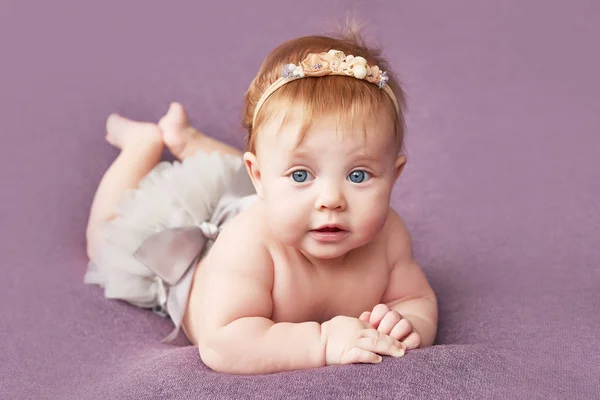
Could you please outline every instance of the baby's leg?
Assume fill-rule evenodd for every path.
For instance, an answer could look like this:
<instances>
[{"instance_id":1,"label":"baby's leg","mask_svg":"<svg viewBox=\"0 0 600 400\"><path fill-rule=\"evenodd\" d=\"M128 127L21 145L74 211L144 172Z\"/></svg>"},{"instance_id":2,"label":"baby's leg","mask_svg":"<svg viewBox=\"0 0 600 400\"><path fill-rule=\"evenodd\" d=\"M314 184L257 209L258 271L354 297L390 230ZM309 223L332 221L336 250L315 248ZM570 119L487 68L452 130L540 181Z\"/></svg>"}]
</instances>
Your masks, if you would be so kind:
<instances>
[{"instance_id":1,"label":"baby's leg","mask_svg":"<svg viewBox=\"0 0 600 400\"><path fill-rule=\"evenodd\" d=\"M216 151L225 154L233 155L241 157L241 152L237 149L202 133L190 125L187 114L182 105L178 103L171 103L168 111L158 124L163 133L163 141L174 156L181 160L187 157L195 154L199 151L209 152L208 153Z\"/></svg>"},{"instance_id":2,"label":"baby's leg","mask_svg":"<svg viewBox=\"0 0 600 400\"><path fill-rule=\"evenodd\" d=\"M107 131L106 140L111 144L121 149L121 152L105 173L99 185L92 203L88 224L86 232L88 257L92 258L98 246L102 241L102 225L115 217L116 204L127 189L137 188L139 182L160 160L163 149L163 144L160 130L156 124L132 121L112 113L107 120Z\"/></svg>"}]
</instances>

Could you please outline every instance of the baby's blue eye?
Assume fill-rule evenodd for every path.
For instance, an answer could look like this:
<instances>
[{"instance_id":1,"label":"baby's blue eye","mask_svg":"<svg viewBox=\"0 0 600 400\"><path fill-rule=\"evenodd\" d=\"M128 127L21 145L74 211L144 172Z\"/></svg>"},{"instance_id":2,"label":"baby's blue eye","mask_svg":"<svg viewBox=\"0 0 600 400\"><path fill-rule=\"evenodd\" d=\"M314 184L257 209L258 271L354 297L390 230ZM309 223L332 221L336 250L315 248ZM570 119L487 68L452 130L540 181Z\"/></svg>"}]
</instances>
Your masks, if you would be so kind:
<instances>
[{"instance_id":1,"label":"baby's blue eye","mask_svg":"<svg viewBox=\"0 0 600 400\"><path fill-rule=\"evenodd\" d=\"M303 170L297 170L292 173L292 179L296 182L300 183L304 182L309 179L310 175L309 171Z\"/></svg>"},{"instance_id":2,"label":"baby's blue eye","mask_svg":"<svg viewBox=\"0 0 600 400\"><path fill-rule=\"evenodd\" d=\"M349 175L347 179L354 183L361 183L370 179L371 178L371 174L363 170L354 170L356 171L352 171Z\"/></svg>"}]
</instances>

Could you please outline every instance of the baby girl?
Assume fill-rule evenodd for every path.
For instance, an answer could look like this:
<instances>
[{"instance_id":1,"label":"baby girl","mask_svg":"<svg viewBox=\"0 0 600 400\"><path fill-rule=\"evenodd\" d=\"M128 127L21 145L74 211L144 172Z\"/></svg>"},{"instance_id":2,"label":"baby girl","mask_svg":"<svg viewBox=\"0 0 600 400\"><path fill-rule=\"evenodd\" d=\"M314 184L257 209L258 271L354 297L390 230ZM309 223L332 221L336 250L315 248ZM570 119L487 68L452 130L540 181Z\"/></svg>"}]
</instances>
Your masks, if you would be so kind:
<instances>
[{"instance_id":1,"label":"baby girl","mask_svg":"<svg viewBox=\"0 0 600 400\"><path fill-rule=\"evenodd\" d=\"M85 281L102 286L106 297L121 299L172 318L176 328L169 338L176 336L179 326L190 341L198 347L202 361L213 370L230 373L256 374L340 364L382 362L382 356L400 357L408 350L433 345L438 321L436 296L412 253L410 236L401 218L390 207L391 192L405 165L404 142L404 93L378 52L369 48L353 34L340 37L310 36L287 41L268 54L246 94L244 121L249 133L245 154L192 128L182 106L174 102L158 124L131 121L117 115L110 116L107 123L107 141L122 151L103 177L93 202L87 231L89 263ZM159 163L164 145L181 161Z\"/></svg>"}]
</instances>

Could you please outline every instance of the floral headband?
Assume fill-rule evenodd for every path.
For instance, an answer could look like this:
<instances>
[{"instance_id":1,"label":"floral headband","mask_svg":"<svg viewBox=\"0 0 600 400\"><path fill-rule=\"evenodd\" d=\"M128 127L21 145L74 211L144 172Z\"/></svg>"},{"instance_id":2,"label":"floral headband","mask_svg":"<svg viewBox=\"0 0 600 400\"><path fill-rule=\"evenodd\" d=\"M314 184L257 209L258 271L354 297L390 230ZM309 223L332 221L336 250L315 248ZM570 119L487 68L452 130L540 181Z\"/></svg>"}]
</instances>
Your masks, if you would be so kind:
<instances>
[{"instance_id":1,"label":"floral headband","mask_svg":"<svg viewBox=\"0 0 600 400\"><path fill-rule=\"evenodd\" d=\"M299 65L291 64L286 64L283 69L282 76L270 85L260 98L256 106L253 117L252 126L255 125L257 116L260 109L269 96L286 84L297 79L308 77L317 77L329 75L334 75L349 76L358 79L363 79L369 82L377 85L387 93L393 102L397 112L399 113L399 106L396 97L388 84L389 79L387 72L383 72L376 66L369 66L365 58L359 56L345 55L342 51L334 50L320 53L310 53L301 61Z\"/></svg>"}]
</instances>

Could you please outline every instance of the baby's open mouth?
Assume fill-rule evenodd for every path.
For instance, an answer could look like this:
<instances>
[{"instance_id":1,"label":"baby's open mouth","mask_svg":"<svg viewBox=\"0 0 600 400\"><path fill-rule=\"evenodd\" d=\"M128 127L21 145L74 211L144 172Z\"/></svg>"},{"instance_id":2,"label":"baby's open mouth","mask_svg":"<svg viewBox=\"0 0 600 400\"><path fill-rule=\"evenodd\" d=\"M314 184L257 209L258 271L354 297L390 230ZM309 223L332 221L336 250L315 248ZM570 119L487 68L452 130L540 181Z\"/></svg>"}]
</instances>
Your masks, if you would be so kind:
<instances>
[{"instance_id":1,"label":"baby's open mouth","mask_svg":"<svg viewBox=\"0 0 600 400\"><path fill-rule=\"evenodd\" d=\"M313 229L313 231L318 232L328 233L337 232L342 232L346 230L340 228L336 226L324 226L326 227L316 228L318 229Z\"/></svg>"},{"instance_id":2,"label":"baby's open mouth","mask_svg":"<svg viewBox=\"0 0 600 400\"><path fill-rule=\"evenodd\" d=\"M312 230L311 229L311 234L313 238L319 242L328 243L326 242L333 243L338 242L342 240L346 237L349 232L342 228L336 225L325 225Z\"/></svg>"}]
</instances>

